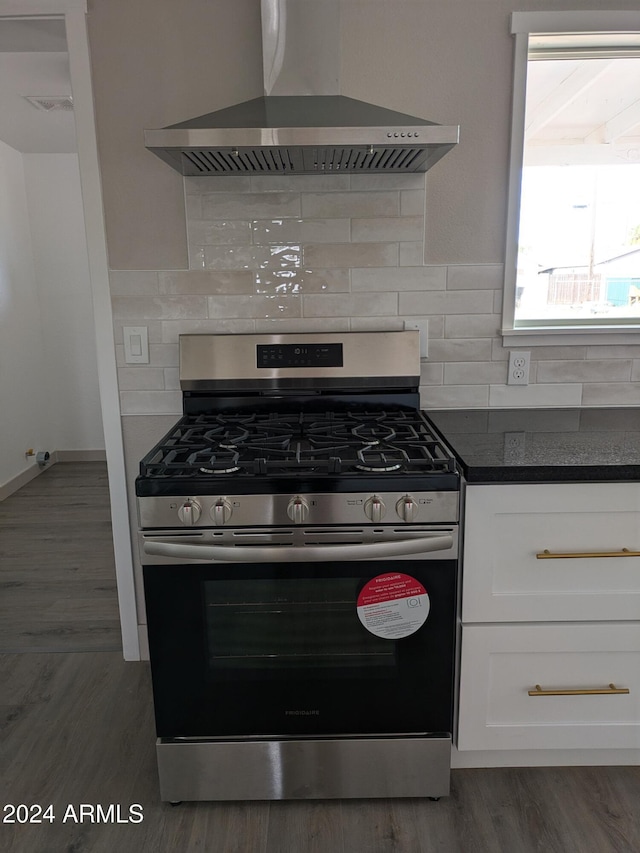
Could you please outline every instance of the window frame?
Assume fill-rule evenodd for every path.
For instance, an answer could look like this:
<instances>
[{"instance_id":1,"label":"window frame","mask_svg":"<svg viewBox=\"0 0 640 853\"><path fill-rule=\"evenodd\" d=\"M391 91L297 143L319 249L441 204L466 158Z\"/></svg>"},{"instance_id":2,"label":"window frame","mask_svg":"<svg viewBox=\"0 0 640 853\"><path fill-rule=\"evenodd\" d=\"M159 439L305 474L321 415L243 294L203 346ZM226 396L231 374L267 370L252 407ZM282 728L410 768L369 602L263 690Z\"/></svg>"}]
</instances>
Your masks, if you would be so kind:
<instances>
[{"instance_id":1,"label":"window frame","mask_svg":"<svg viewBox=\"0 0 640 853\"><path fill-rule=\"evenodd\" d=\"M522 345L605 344L612 345L637 344L640 323L619 325L570 325L542 327L515 327L515 303L522 174L524 155L526 95L529 43L529 36L534 34L631 32L640 33L640 11L578 11L574 12L513 12L511 19L511 33L514 38L514 59L507 209L507 218L502 325L501 333L504 338L516 338L510 345Z\"/></svg>"}]
</instances>

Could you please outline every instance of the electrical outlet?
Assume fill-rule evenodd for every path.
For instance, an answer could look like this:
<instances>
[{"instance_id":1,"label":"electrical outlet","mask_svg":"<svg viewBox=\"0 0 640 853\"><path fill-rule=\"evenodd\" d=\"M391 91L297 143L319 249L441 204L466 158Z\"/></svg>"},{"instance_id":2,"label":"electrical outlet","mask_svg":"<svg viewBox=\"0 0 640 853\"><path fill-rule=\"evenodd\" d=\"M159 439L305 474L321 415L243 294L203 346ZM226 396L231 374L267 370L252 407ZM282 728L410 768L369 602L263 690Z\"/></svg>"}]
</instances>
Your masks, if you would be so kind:
<instances>
[{"instance_id":1,"label":"electrical outlet","mask_svg":"<svg viewBox=\"0 0 640 853\"><path fill-rule=\"evenodd\" d=\"M428 318L424 318L419 320L405 320L404 325L404 330L420 330L420 358L428 358Z\"/></svg>"},{"instance_id":2,"label":"electrical outlet","mask_svg":"<svg viewBox=\"0 0 640 853\"><path fill-rule=\"evenodd\" d=\"M528 385L529 381L530 359L531 352L517 351L510 351L509 356L507 384L512 385Z\"/></svg>"},{"instance_id":3,"label":"electrical outlet","mask_svg":"<svg viewBox=\"0 0 640 853\"><path fill-rule=\"evenodd\" d=\"M504 434L504 463L515 463L524 461L526 444L526 432L509 432Z\"/></svg>"}]
</instances>

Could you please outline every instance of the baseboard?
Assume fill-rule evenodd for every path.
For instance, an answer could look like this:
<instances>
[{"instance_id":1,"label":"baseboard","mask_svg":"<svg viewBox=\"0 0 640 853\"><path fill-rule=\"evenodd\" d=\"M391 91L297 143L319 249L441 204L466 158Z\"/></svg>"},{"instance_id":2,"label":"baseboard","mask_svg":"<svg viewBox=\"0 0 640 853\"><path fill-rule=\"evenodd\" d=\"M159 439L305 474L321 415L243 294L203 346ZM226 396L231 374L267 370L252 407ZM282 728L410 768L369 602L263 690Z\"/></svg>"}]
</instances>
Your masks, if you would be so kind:
<instances>
[{"instance_id":1,"label":"baseboard","mask_svg":"<svg viewBox=\"0 0 640 853\"><path fill-rule=\"evenodd\" d=\"M46 466L41 467L35 463L27 469L14 477L4 484L0 485L0 503L33 480L57 461L52 453L49 461Z\"/></svg>"},{"instance_id":2,"label":"baseboard","mask_svg":"<svg viewBox=\"0 0 640 853\"><path fill-rule=\"evenodd\" d=\"M51 452L49 462L43 468L34 462L31 466L8 481L4 484L0 484L0 503L9 497L53 465L59 462L106 462L106 450L63 450Z\"/></svg>"},{"instance_id":3,"label":"baseboard","mask_svg":"<svg viewBox=\"0 0 640 853\"><path fill-rule=\"evenodd\" d=\"M640 764L640 749L629 748L607 749L545 749L527 750L459 751L453 747L451 767L457 769L509 767L562 766L634 766Z\"/></svg>"}]
</instances>

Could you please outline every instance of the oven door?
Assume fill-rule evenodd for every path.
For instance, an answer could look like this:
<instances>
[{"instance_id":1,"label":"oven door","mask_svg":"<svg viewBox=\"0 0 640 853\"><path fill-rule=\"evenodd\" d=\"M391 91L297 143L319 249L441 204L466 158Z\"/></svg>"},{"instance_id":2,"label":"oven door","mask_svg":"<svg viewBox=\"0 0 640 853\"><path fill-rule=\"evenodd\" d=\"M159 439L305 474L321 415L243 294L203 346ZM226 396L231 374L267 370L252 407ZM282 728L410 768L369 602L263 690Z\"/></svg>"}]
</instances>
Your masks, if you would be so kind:
<instances>
[{"instance_id":1,"label":"oven door","mask_svg":"<svg viewBox=\"0 0 640 853\"><path fill-rule=\"evenodd\" d=\"M452 723L452 692L457 564L450 546L443 555L436 551L404 557L345 560L306 560L304 547L271 562L179 563L151 564L143 566L157 733L160 738L267 738L451 733Z\"/></svg>"}]
</instances>

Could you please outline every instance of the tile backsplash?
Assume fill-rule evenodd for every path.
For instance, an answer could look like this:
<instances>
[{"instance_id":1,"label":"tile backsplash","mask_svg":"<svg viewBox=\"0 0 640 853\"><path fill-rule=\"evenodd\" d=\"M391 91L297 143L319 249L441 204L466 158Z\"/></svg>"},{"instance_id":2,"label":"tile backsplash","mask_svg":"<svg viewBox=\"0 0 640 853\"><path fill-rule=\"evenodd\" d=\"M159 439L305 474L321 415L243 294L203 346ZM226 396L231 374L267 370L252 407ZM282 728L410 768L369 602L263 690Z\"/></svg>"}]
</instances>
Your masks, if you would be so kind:
<instances>
[{"instance_id":1,"label":"tile backsplash","mask_svg":"<svg viewBox=\"0 0 640 853\"><path fill-rule=\"evenodd\" d=\"M503 268L501 264L424 266L424 211L429 202L424 175L334 175L330 176L274 176L185 178L190 270L114 271L110 274L122 410L123 414L180 414L181 402L178 379L178 335L189 332L259 332L379 330L403 329L405 320L428 320L429 338L428 359L422 361L421 388L423 405L431 409L500 406L640 405L640 346L553 346L533 348L529 386L506 386L508 350L500 337ZM122 325L147 325L149 332L150 364L142 366L124 365Z\"/></svg>"}]
</instances>

